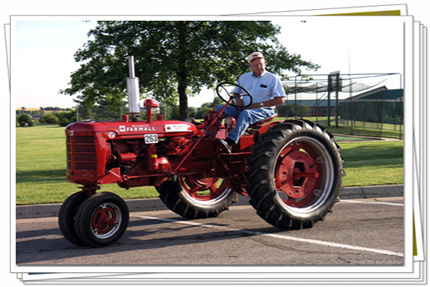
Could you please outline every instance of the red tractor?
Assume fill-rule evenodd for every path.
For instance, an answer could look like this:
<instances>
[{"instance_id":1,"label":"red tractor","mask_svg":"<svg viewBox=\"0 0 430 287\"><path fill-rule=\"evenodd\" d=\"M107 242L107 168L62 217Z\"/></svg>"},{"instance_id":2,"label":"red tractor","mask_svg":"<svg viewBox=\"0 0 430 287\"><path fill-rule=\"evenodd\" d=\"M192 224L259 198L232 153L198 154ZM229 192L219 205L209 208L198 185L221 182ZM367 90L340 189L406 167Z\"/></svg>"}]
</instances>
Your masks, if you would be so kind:
<instances>
[{"instance_id":1,"label":"red tractor","mask_svg":"<svg viewBox=\"0 0 430 287\"><path fill-rule=\"evenodd\" d=\"M338 198L344 173L342 165L343 161L333 137L322 127L307 120L265 121L251 125L233 148L231 153L227 153L217 142L218 138L225 139L229 130L234 128L235 120L231 118L223 119L222 113L227 105L235 105L228 86L236 86L228 83L219 84L216 89L217 95L227 103L221 112L209 111L202 122L165 120L159 113L153 120L152 109L158 107L158 103L150 99L143 101L147 114L145 121L139 121L135 115L141 108L136 107L138 91L132 65L130 65L129 94L130 118L125 114L119 122L99 122L87 121L73 123L66 127L67 161L67 180L82 185L81 190L65 200L59 212L59 226L66 239L76 245L98 247L106 246L118 240L126 230L129 219L129 210L124 200L114 193L97 191L101 185L115 183L126 189L141 186L155 186L163 203L174 212L189 219L216 217L236 201L241 194L249 196L251 204L262 218L276 227L287 229L298 229L311 227L326 216ZM252 97L248 92L245 96Z\"/></svg>"}]
</instances>

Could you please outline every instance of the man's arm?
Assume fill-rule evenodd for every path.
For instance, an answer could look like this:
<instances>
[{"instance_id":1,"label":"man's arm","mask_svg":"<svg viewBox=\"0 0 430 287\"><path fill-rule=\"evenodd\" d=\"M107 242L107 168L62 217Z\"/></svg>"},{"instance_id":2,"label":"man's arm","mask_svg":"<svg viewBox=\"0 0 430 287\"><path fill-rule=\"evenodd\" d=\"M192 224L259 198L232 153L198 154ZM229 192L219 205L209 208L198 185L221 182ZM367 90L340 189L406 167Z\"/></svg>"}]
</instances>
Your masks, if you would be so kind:
<instances>
[{"instance_id":1,"label":"man's arm","mask_svg":"<svg viewBox=\"0 0 430 287\"><path fill-rule=\"evenodd\" d=\"M274 98L264 102L258 103L254 103L245 109L254 109L259 108L276 106L281 105L285 102L285 99L282 97L276 97Z\"/></svg>"}]
</instances>

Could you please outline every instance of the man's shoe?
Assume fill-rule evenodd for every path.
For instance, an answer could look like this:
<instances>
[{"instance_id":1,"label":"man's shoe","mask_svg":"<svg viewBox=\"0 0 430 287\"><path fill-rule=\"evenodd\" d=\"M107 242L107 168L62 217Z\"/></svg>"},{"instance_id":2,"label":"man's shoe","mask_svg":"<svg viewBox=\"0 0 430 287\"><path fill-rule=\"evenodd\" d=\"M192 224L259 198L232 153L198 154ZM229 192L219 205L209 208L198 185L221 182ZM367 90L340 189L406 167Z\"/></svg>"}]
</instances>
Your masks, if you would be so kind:
<instances>
[{"instance_id":1,"label":"man's shoe","mask_svg":"<svg viewBox=\"0 0 430 287\"><path fill-rule=\"evenodd\" d=\"M220 139L217 139L217 144L221 145L227 152L229 154L231 154L231 151L233 144L229 144L228 142L228 138L227 140Z\"/></svg>"}]
</instances>

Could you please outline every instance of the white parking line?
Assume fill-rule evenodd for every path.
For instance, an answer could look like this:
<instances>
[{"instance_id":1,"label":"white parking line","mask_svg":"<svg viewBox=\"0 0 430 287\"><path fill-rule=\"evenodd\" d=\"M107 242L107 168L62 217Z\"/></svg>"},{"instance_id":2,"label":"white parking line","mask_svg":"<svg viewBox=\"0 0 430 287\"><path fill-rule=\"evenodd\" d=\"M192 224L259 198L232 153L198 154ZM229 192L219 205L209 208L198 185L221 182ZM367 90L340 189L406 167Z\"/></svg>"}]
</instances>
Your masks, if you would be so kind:
<instances>
[{"instance_id":1,"label":"white parking line","mask_svg":"<svg viewBox=\"0 0 430 287\"><path fill-rule=\"evenodd\" d=\"M276 234L268 233L257 232L245 230L234 229L222 226L214 225L210 224L206 224L190 221L182 221L173 219L165 218L161 218L149 216L138 216L139 218L156 220L175 223L189 225L207 228L238 232L254 235L294 241L313 244L346 249L358 251L362 251L375 253L393 256L403 257L405 255L402 253L394 252L386 250L370 248L363 247L351 245L318 240L301 238L295 237Z\"/></svg>"},{"instance_id":2,"label":"white parking line","mask_svg":"<svg viewBox=\"0 0 430 287\"><path fill-rule=\"evenodd\" d=\"M404 206L404 204L400 203L385 202L371 201L373 202L366 201L348 200L340 200L340 202L358 203L363 204L376 204L383 205L400 206Z\"/></svg>"}]
</instances>

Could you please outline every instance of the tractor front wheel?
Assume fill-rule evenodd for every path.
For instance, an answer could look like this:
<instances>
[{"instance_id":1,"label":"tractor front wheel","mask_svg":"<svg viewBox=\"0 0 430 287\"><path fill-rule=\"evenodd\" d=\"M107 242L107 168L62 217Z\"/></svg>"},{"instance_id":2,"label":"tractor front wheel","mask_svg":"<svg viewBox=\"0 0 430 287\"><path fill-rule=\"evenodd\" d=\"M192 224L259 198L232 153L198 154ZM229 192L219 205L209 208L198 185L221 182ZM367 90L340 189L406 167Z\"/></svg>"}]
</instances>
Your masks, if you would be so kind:
<instances>
[{"instance_id":1,"label":"tractor front wheel","mask_svg":"<svg viewBox=\"0 0 430 287\"><path fill-rule=\"evenodd\" d=\"M176 213L184 217L192 219L215 217L219 215L222 211L227 210L229 206L238 200L238 194L229 185L228 180L224 180L217 178L206 178L195 175L188 175L186 176L174 176L160 185L157 189L160 195L160 198L167 207Z\"/></svg>"},{"instance_id":2,"label":"tractor front wheel","mask_svg":"<svg viewBox=\"0 0 430 287\"><path fill-rule=\"evenodd\" d=\"M77 208L88 198L87 193L83 191L75 193L68 197L64 202L61 207L59 211L58 219L58 223L61 231L65 238L70 242L79 246L84 246L83 242L79 238L75 230L74 223L75 221Z\"/></svg>"},{"instance_id":3,"label":"tractor front wheel","mask_svg":"<svg viewBox=\"0 0 430 287\"><path fill-rule=\"evenodd\" d=\"M80 240L86 245L93 247L103 247L111 244L117 241L123 234L127 227L129 219L129 210L124 200L117 195L109 192L103 192L95 194L88 198L81 204L77 210L74 224L76 232Z\"/></svg>"}]
</instances>

